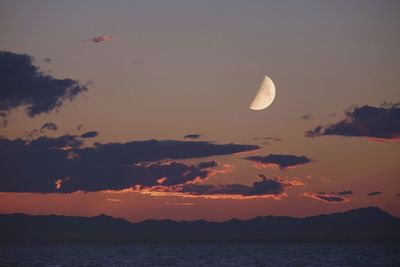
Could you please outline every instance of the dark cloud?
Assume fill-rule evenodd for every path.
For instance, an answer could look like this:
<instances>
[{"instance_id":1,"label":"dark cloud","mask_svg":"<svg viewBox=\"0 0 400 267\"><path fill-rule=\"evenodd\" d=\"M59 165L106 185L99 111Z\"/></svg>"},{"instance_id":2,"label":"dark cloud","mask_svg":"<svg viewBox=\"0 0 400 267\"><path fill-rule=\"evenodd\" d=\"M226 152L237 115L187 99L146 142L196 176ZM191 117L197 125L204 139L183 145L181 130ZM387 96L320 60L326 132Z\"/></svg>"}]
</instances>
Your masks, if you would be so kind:
<instances>
[{"instance_id":1,"label":"dark cloud","mask_svg":"<svg viewBox=\"0 0 400 267\"><path fill-rule=\"evenodd\" d=\"M264 140L280 141L282 141L282 139L281 138L273 137L265 137Z\"/></svg>"},{"instance_id":2,"label":"dark cloud","mask_svg":"<svg viewBox=\"0 0 400 267\"><path fill-rule=\"evenodd\" d=\"M48 58L43 58L43 62L46 63L50 63L52 61L51 58L50 58L46 57Z\"/></svg>"},{"instance_id":3,"label":"dark cloud","mask_svg":"<svg viewBox=\"0 0 400 267\"><path fill-rule=\"evenodd\" d=\"M312 130L305 132L306 136L313 137L327 135L336 135L354 137L368 137L378 139L396 139L400 137L400 104L386 104L380 107L367 106L357 107L345 112L346 118L343 120L325 127L319 126Z\"/></svg>"},{"instance_id":4,"label":"dark cloud","mask_svg":"<svg viewBox=\"0 0 400 267\"><path fill-rule=\"evenodd\" d=\"M34 129L30 131L24 131L24 133L23 137L25 138L32 139L37 137L43 133L39 131L40 130Z\"/></svg>"},{"instance_id":5,"label":"dark cloud","mask_svg":"<svg viewBox=\"0 0 400 267\"><path fill-rule=\"evenodd\" d=\"M169 186L184 184L193 181L206 179L210 172L209 170L203 170L193 165L187 165L182 163L172 162L165 163L161 162L153 162L155 163L143 164L123 165L117 166L113 165L97 166L94 168L83 168L69 176L69 178L58 191L63 192L72 192L80 190L87 191L114 190L121 190L137 186L149 187L158 185Z\"/></svg>"},{"instance_id":6,"label":"dark cloud","mask_svg":"<svg viewBox=\"0 0 400 267\"><path fill-rule=\"evenodd\" d=\"M150 186L161 185L168 186L182 184L191 181L203 180L214 172L209 168L216 167L217 163L212 161L200 163L196 166L173 162L161 162L167 160L198 158L219 155L224 155L257 149L258 146L233 144L215 144L207 142L161 141L157 140L135 141L124 143L114 143L102 144L98 143L93 147L83 147L83 141L79 136L66 135L55 138L45 136L29 141L19 139L11 140L4 138L0 138L0 192L62 192L112 190L119 190L137 186Z\"/></svg>"},{"instance_id":7,"label":"dark cloud","mask_svg":"<svg viewBox=\"0 0 400 267\"><path fill-rule=\"evenodd\" d=\"M139 191L145 192L151 194L157 192L159 196L165 195L168 196L175 195L217 198L231 198L242 199L254 197L271 197L275 199L280 199L286 195L285 190L288 187L296 185L300 185L304 184L296 180L291 181L287 180L281 180L277 178L268 178L263 175L259 175L260 181L255 181L252 185L234 184L213 185L207 184L189 183L177 186L168 187L158 186L151 188L143 188Z\"/></svg>"},{"instance_id":8,"label":"dark cloud","mask_svg":"<svg viewBox=\"0 0 400 267\"><path fill-rule=\"evenodd\" d=\"M265 167L272 166L277 166L281 169L287 169L285 168L295 167L299 165L303 165L312 162L310 159L304 156L284 155L274 154L270 154L266 156L252 156L244 158L244 159L254 161L258 163L259 164L267 166Z\"/></svg>"},{"instance_id":9,"label":"dark cloud","mask_svg":"<svg viewBox=\"0 0 400 267\"><path fill-rule=\"evenodd\" d=\"M61 149L68 150L72 148L78 148L82 146L83 142L84 141L78 140L76 136L70 135L65 135L59 137L53 138L45 136L38 137L38 138L33 140L28 143L27 144L28 150L29 148L36 149Z\"/></svg>"},{"instance_id":10,"label":"dark cloud","mask_svg":"<svg viewBox=\"0 0 400 267\"><path fill-rule=\"evenodd\" d=\"M56 131L58 128L56 124L51 122L46 122L48 123L45 123L41 126L40 131L44 132L42 131L46 130L51 130Z\"/></svg>"},{"instance_id":11,"label":"dark cloud","mask_svg":"<svg viewBox=\"0 0 400 267\"><path fill-rule=\"evenodd\" d=\"M366 195L370 196L374 196L383 194L383 192L377 191L373 191L375 192L371 192Z\"/></svg>"},{"instance_id":12,"label":"dark cloud","mask_svg":"<svg viewBox=\"0 0 400 267\"><path fill-rule=\"evenodd\" d=\"M277 141L282 141L282 139L281 138L273 137L266 137L262 138L258 137L255 137L252 139L256 141L261 140L265 140L260 142L262 146L263 145L269 145L274 141L279 142ZM267 140L269 141L264 141Z\"/></svg>"},{"instance_id":13,"label":"dark cloud","mask_svg":"<svg viewBox=\"0 0 400 267\"><path fill-rule=\"evenodd\" d=\"M395 196L400 197L400 193L396 193L398 194Z\"/></svg>"},{"instance_id":14,"label":"dark cloud","mask_svg":"<svg viewBox=\"0 0 400 267\"><path fill-rule=\"evenodd\" d=\"M19 107L25 106L27 114L31 117L44 113L48 113L62 106L66 100L72 101L79 93L87 90L87 85L81 85L78 81L70 79L57 79L40 71L37 67L32 64L32 59L29 55L23 54L17 54L9 52L0 52L0 113L6 114Z\"/></svg>"},{"instance_id":15,"label":"dark cloud","mask_svg":"<svg viewBox=\"0 0 400 267\"><path fill-rule=\"evenodd\" d=\"M197 167L201 169L216 167L218 165L216 161L207 161L209 162L204 162L197 164Z\"/></svg>"},{"instance_id":16,"label":"dark cloud","mask_svg":"<svg viewBox=\"0 0 400 267\"><path fill-rule=\"evenodd\" d=\"M259 177L263 180L254 183L250 189L246 194L251 195L264 195L268 194L273 195L279 195L283 193L284 191L284 186L279 180L275 179L266 178L265 176L261 175Z\"/></svg>"},{"instance_id":17,"label":"dark cloud","mask_svg":"<svg viewBox=\"0 0 400 267\"><path fill-rule=\"evenodd\" d=\"M87 132L86 132L80 135L81 138L93 138L97 136L98 136L98 132L96 131L89 131Z\"/></svg>"},{"instance_id":18,"label":"dark cloud","mask_svg":"<svg viewBox=\"0 0 400 267\"><path fill-rule=\"evenodd\" d=\"M89 39L83 41L83 42L87 42L89 41L95 43L99 43L109 41L117 37L114 36L102 35L100 36Z\"/></svg>"},{"instance_id":19,"label":"dark cloud","mask_svg":"<svg viewBox=\"0 0 400 267\"><path fill-rule=\"evenodd\" d=\"M353 191L351 190L346 190L339 192L336 194L341 195L352 195L353 193Z\"/></svg>"},{"instance_id":20,"label":"dark cloud","mask_svg":"<svg viewBox=\"0 0 400 267\"><path fill-rule=\"evenodd\" d=\"M188 134L183 137L186 139L196 139L200 137L200 134Z\"/></svg>"},{"instance_id":21,"label":"dark cloud","mask_svg":"<svg viewBox=\"0 0 400 267\"><path fill-rule=\"evenodd\" d=\"M315 193L306 192L302 195L321 201L327 203L339 203L349 201L349 199L344 197L341 197L333 194L323 193L325 192Z\"/></svg>"},{"instance_id":22,"label":"dark cloud","mask_svg":"<svg viewBox=\"0 0 400 267\"><path fill-rule=\"evenodd\" d=\"M86 148L80 150L80 154L98 162L114 162L131 164L129 163L156 161L167 159L178 159L197 158L218 155L225 155L254 150L259 148L259 146L253 145L225 144L216 144L204 141L185 141L163 140L148 140L146 141L134 141L123 143L95 144L95 148Z\"/></svg>"},{"instance_id":23,"label":"dark cloud","mask_svg":"<svg viewBox=\"0 0 400 267\"><path fill-rule=\"evenodd\" d=\"M188 193L196 195L233 195L250 196L273 195L281 195L284 191L284 187L281 182L275 179L271 179L263 178L262 181L255 182L250 186L243 185L239 184L215 185L209 185L189 184L182 186L181 191L182 192Z\"/></svg>"},{"instance_id":24,"label":"dark cloud","mask_svg":"<svg viewBox=\"0 0 400 267\"><path fill-rule=\"evenodd\" d=\"M311 120L312 118L310 114L306 114L302 116L302 119L305 120Z\"/></svg>"}]
</instances>

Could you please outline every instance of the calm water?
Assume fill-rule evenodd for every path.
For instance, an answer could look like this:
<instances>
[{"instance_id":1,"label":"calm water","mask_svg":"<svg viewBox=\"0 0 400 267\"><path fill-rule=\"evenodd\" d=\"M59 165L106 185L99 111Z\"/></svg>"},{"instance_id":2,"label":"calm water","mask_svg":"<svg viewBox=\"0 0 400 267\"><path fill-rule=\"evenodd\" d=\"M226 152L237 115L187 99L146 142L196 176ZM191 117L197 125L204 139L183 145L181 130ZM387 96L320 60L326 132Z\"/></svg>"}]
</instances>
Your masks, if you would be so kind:
<instances>
[{"instance_id":1,"label":"calm water","mask_svg":"<svg viewBox=\"0 0 400 267\"><path fill-rule=\"evenodd\" d=\"M187 266L191 267L198 266L400 266L400 246L396 245L362 244L351 244L347 245L333 244L300 244L290 245L286 244L272 245L228 245L222 244L220 245L66 245L44 246L0 246L0 266L137 266Z\"/></svg>"}]
</instances>

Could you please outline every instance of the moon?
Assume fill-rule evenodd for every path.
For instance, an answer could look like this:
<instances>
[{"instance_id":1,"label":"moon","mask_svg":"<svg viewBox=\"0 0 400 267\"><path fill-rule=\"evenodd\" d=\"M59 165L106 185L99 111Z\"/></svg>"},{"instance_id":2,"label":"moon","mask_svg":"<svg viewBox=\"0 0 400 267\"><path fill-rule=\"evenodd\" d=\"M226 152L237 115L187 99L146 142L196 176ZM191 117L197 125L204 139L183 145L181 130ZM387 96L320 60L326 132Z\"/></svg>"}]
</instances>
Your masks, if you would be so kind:
<instances>
[{"instance_id":1,"label":"moon","mask_svg":"<svg viewBox=\"0 0 400 267\"><path fill-rule=\"evenodd\" d=\"M262 110L266 108L271 105L275 97L276 93L275 85L274 84L272 80L267 76L266 75L256 95L251 103L249 107L252 110Z\"/></svg>"}]
</instances>

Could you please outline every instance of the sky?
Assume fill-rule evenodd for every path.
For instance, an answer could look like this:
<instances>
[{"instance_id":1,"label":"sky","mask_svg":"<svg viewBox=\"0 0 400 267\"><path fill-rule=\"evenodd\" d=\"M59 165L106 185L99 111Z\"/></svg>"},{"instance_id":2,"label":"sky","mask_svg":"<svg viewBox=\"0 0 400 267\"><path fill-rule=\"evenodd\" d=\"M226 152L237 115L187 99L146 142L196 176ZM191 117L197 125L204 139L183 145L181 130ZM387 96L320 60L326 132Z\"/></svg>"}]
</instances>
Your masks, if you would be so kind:
<instances>
[{"instance_id":1,"label":"sky","mask_svg":"<svg viewBox=\"0 0 400 267\"><path fill-rule=\"evenodd\" d=\"M136 1L2 1L0 5L0 205L0 213L54 214L92 216L102 213L136 222L147 219L206 220L217 221L271 215L304 216L341 211L368 206L377 206L400 217L400 143L400 92L399 87L400 3L396 1ZM276 96L272 105L261 111L250 110L249 105L266 74L272 79L276 87Z\"/></svg>"}]
</instances>

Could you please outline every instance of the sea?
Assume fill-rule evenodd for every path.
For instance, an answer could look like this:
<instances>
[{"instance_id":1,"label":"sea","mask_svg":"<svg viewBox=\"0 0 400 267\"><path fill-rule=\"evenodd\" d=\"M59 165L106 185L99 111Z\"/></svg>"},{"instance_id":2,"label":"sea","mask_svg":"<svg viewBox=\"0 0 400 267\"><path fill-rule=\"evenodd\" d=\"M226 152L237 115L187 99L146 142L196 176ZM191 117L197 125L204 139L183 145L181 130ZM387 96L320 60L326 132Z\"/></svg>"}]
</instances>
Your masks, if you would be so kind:
<instances>
[{"instance_id":1,"label":"sea","mask_svg":"<svg viewBox=\"0 0 400 267\"><path fill-rule=\"evenodd\" d=\"M87 267L114 266L186 266L190 267L201 266L322 266L326 267L333 266L400 266L400 244L368 244L364 243L346 244L308 243L304 244L202 244L180 245L164 244L150 245L109 245L24 245L0 246L0 266L36 266L40 267L83 266Z\"/></svg>"}]
</instances>

